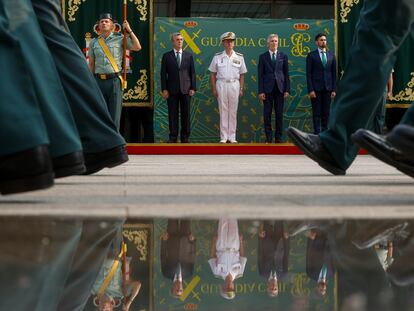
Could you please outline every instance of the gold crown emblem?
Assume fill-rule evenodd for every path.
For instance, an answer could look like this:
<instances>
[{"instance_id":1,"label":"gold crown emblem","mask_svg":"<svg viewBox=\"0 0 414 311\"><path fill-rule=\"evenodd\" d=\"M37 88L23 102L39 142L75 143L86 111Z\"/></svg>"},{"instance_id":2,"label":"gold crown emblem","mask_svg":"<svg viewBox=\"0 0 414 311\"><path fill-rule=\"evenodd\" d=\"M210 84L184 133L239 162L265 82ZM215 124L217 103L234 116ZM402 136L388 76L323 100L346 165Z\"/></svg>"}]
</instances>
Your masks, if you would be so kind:
<instances>
[{"instance_id":1,"label":"gold crown emblem","mask_svg":"<svg viewBox=\"0 0 414 311\"><path fill-rule=\"evenodd\" d=\"M310 25L305 23L297 23L293 25L293 28L296 30L301 31L305 31L309 29L310 27Z\"/></svg>"},{"instance_id":2,"label":"gold crown emblem","mask_svg":"<svg viewBox=\"0 0 414 311\"><path fill-rule=\"evenodd\" d=\"M184 24L185 27L189 28L193 28L197 26L198 24L198 22L196 21L186 21Z\"/></svg>"}]
</instances>

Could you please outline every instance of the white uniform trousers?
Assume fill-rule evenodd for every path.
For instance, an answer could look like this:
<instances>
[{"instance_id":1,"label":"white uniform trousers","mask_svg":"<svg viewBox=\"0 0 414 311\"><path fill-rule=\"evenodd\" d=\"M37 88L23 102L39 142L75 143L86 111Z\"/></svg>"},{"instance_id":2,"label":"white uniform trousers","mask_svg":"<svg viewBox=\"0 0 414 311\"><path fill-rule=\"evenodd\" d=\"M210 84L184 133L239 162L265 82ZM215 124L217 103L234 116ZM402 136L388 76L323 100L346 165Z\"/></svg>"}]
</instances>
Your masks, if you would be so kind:
<instances>
[{"instance_id":1,"label":"white uniform trousers","mask_svg":"<svg viewBox=\"0 0 414 311\"><path fill-rule=\"evenodd\" d=\"M218 225L217 236L216 248L217 252L223 252L232 250L234 252L238 252L240 248L240 241L239 236L238 223L237 219L226 219L222 218L224 219L219 219Z\"/></svg>"},{"instance_id":2,"label":"white uniform trousers","mask_svg":"<svg viewBox=\"0 0 414 311\"><path fill-rule=\"evenodd\" d=\"M237 117L238 102L240 89L240 85L239 80L234 79L228 80L233 82L228 82L218 79L216 85L218 96L218 102L220 117L220 140L225 140L236 141Z\"/></svg>"}]
</instances>

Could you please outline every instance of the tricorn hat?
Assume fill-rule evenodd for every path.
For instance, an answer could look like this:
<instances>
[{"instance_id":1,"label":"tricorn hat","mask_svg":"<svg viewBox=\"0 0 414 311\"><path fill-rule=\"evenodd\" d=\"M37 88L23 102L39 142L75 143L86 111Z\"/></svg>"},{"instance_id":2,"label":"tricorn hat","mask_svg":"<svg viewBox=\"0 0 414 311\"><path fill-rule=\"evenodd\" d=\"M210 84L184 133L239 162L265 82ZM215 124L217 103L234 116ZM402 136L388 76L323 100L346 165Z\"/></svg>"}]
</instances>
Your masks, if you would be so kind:
<instances>
[{"instance_id":1,"label":"tricorn hat","mask_svg":"<svg viewBox=\"0 0 414 311\"><path fill-rule=\"evenodd\" d=\"M111 13L101 13L99 17L99 20L106 19L110 19L111 21L115 21L114 20Z\"/></svg>"}]
</instances>

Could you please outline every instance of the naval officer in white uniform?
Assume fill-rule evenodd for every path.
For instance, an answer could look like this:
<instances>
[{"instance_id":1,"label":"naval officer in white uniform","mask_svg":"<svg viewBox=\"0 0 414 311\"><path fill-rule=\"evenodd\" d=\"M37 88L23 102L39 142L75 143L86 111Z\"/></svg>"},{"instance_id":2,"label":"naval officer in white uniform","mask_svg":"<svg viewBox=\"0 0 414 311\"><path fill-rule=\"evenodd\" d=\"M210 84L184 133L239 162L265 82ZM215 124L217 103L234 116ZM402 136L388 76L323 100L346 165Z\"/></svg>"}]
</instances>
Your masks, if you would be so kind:
<instances>
[{"instance_id":1,"label":"naval officer in white uniform","mask_svg":"<svg viewBox=\"0 0 414 311\"><path fill-rule=\"evenodd\" d=\"M225 32L220 38L225 50L216 54L215 55L209 67L211 87L213 94L218 100L220 119L220 143L225 143L229 141L231 143L237 143L236 137L237 119L237 112L239 96L243 96L244 79L244 75L247 71L243 55L234 51L235 34L232 32Z\"/></svg>"}]
</instances>

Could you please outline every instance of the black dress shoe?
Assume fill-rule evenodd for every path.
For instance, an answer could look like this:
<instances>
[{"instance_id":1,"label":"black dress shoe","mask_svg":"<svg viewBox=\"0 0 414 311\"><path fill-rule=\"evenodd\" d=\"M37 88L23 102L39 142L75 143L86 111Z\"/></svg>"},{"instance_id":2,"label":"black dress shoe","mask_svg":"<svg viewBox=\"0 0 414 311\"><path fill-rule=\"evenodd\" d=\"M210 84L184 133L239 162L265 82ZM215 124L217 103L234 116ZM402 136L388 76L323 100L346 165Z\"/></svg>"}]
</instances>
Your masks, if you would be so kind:
<instances>
[{"instance_id":1,"label":"black dress shoe","mask_svg":"<svg viewBox=\"0 0 414 311\"><path fill-rule=\"evenodd\" d=\"M54 184L54 173L53 173L51 160L48 148L45 144L31 149L5 156L0 156L0 193L3 195L43 189L50 187Z\"/></svg>"},{"instance_id":2,"label":"black dress shoe","mask_svg":"<svg viewBox=\"0 0 414 311\"><path fill-rule=\"evenodd\" d=\"M410 157L406 156L388 141L387 136L379 135L367 130L360 129L350 136L352 141L360 147L363 148L376 158L396 168L400 171L414 178L414 160Z\"/></svg>"},{"instance_id":3,"label":"black dress shoe","mask_svg":"<svg viewBox=\"0 0 414 311\"><path fill-rule=\"evenodd\" d=\"M395 220L389 220L387 221L369 221L366 225L363 224L358 227L360 227L352 237L352 243L359 249L366 249L371 247L381 242L387 242L392 241L397 238L400 239L405 238L410 234L407 230L408 222Z\"/></svg>"},{"instance_id":4,"label":"black dress shoe","mask_svg":"<svg viewBox=\"0 0 414 311\"><path fill-rule=\"evenodd\" d=\"M189 140L187 139L183 139L182 138L181 143L189 143Z\"/></svg>"},{"instance_id":5,"label":"black dress shoe","mask_svg":"<svg viewBox=\"0 0 414 311\"><path fill-rule=\"evenodd\" d=\"M177 140L171 139L166 142L168 143L177 143Z\"/></svg>"},{"instance_id":6,"label":"black dress shoe","mask_svg":"<svg viewBox=\"0 0 414 311\"><path fill-rule=\"evenodd\" d=\"M327 150L323 145L318 135L310 134L301 131L293 127L289 127L287 130L287 134L292 140L297 147L306 155L320 165L323 168L331 173L335 175L345 175L346 171L337 165L334 160Z\"/></svg>"},{"instance_id":7,"label":"black dress shoe","mask_svg":"<svg viewBox=\"0 0 414 311\"><path fill-rule=\"evenodd\" d=\"M84 158L85 162L86 170L83 174L88 175L95 173L105 168L111 168L122 164L128 161L128 155L125 146L121 145L110 149L95 153L84 153Z\"/></svg>"},{"instance_id":8,"label":"black dress shoe","mask_svg":"<svg viewBox=\"0 0 414 311\"><path fill-rule=\"evenodd\" d=\"M283 143L283 140L279 138L275 138L275 143Z\"/></svg>"},{"instance_id":9,"label":"black dress shoe","mask_svg":"<svg viewBox=\"0 0 414 311\"><path fill-rule=\"evenodd\" d=\"M414 127L406 125L401 124L394 127L392 131L386 136L387 141L388 141L403 153L407 157L414 158Z\"/></svg>"},{"instance_id":10,"label":"black dress shoe","mask_svg":"<svg viewBox=\"0 0 414 311\"><path fill-rule=\"evenodd\" d=\"M84 157L82 151L79 151L71 153L58 157L52 158L53 170L56 178L60 178L73 175L78 175L83 173L87 170L84 164Z\"/></svg>"}]
</instances>

